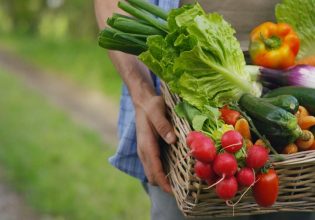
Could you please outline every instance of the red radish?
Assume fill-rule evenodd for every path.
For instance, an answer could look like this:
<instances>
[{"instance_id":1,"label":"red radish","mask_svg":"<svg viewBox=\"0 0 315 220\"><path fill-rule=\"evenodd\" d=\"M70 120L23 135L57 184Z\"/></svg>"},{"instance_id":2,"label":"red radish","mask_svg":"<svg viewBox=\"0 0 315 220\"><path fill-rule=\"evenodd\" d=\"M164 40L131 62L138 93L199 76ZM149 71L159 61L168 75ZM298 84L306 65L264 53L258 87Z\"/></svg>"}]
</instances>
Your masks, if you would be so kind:
<instances>
[{"instance_id":1,"label":"red radish","mask_svg":"<svg viewBox=\"0 0 315 220\"><path fill-rule=\"evenodd\" d=\"M235 177L233 176L231 176L224 179L216 185L216 193L218 197L225 200L229 200L233 198L236 194L238 189L238 185Z\"/></svg>"},{"instance_id":2,"label":"red radish","mask_svg":"<svg viewBox=\"0 0 315 220\"><path fill-rule=\"evenodd\" d=\"M268 160L268 152L266 148L262 146L258 145L253 145L252 147L248 149L247 154L246 163L247 167L256 169L260 168L264 166Z\"/></svg>"},{"instance_id":3,"label":"red radish","mask_svg":"<svg viewBox=\"0 0 315 220\"><path fill-rule=\"evenodd\" d=\"M216 148L211 138L205 137L206 138L198 139L194 140L191 144L191 150L190 152L194 158L200 161L205 163L209 163L213 161L216 155Z\"/></svg>"},{"instance_id":4,"label":"red radish","mask_svg":"<svg viewBox=\"0 0 315 220\"><path fill-rule=\"evenodd\" d=\"M255 181L255 175L253 169L247 168L249 167L245 167L241 169L237 174L237 181L239 184L239 185L248 187L252 185Z\"/></svg>"},{"instance_id":5,"label":"red radish","mask_svg":"<svg viewBox=\"0 0 315 220\"><path fill-rule=\"evenodd\" d=\"M242 135L238 132L234 130L231 130L224 133L221 138L221 144L224 149L225 150L230 153L234 153L241 149L243 145L243 139Z\"/></svg>"},{"instance_id":6,"label":"red radish","mask_svg":"<svg viewBox=\"0 0 315 220\"><path fill-rule=\"evenodd\" d=\"M216 156L213 163L213 169L215 173L223 178L226 177L233 176L236 172L238 167L237 162L234 156L228 153L221 153Z\"/></svg>"},{"instance_id":7,"label":"red radish","mask_svg":"<svg viewBox=\"0 0 315 220\"><path fill-rule=\"evenodd\" d=\"M195 174L201 179L204 180L209 180L213 178L214 174L211 164L207 163L204 163L200 161L196 160L194 167Z\"/></svg>"},{"instance_id":8,"label":"red radish","mask_svg":"<svg viewBox=\"0 0 315 220\"><path fill-rule=\"evenodd\" d=\"M188 147L191 147L192 142L198 139L206 138L206 137L202 132L198 131L192 131L188 133L186 137L186 143Z\"/></svg>"}]
</instances>

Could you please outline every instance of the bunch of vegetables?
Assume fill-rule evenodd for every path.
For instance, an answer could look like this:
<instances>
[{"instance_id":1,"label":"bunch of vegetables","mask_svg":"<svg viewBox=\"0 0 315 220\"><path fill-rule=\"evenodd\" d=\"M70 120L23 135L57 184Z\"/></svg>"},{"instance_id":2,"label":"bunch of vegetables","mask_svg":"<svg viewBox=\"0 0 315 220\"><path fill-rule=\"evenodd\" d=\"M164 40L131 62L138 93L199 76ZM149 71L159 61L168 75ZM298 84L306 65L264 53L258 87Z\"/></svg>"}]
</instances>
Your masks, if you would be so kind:
<instances>
[{"instance_id":1,"label":"bunch of vegetables","mask_svg":"<svg viewBox=\"0 0 315 220\"><path fill-rule=\"evenodd\" d=\"M195 175L202 180L208 182L210 188L215 186L217 195L221 198L228 201L234 197L240 186L252 188L257 203L262 206L270 206L276 201L278 190L278 178L276 172L269 166L268 157L269 152L276 155L275 159L281 159L278 153L294 153L294 146L301 150L314 149L315 116L315 67L310 65L315 54L315 20L314 16L315 4L314 0L285 0L276 7L276 14L279 24L267 22L254 29L250 37L251 41L249 50L254 66L246 65L243 53L237 40L234 36L235 30L217 13L206 13L198 3L188 5L166 12L154 5L142 0L119 1L118 6L130 15L115 14L106 21L110 27L104 29L99 36L99 45L107 49L122 51L137 56L149 69L166 82L172 92L178 94L182 100L176 107L176 113L187 120L194 131L187 135L187 145L190 149L189 155L195 157ZM303 15L301 19L296 19L296 14ZM309 7L302 6L305 2Z\"/></svg>"},{"instance_id":2,"label":"bunch of vegetables","mask_svg":"<svg viewBox=\"0 0 315 220\"><path fill-rule=\"evenodd\" d=\"M276 200L278 193L278 177L273 169L269 169L268 158L268 148L258 142L253 145L249 145L245 141L250 133L248 124L240 125L247 122L245 118L241 118L236 121L235 129L240 130L231 130L224 132L218 145L209 137L198 131L193 131L188 134L186 140L187 146L191 149L189 153L195 158L194 171L196 176L210 185L207 189L215 187L215 191L218 197L226 201L228 205L232 204L230 200L234 198L237 192L246 188L239 200L249 189L253 188L253 193L255 200L260 206L267 207L272 205ZM237 202L231 206L236 206ZM266 191L271 193L265 194ZM229 110L233 113L234 110Z\"/></svg>"}]
</instances>

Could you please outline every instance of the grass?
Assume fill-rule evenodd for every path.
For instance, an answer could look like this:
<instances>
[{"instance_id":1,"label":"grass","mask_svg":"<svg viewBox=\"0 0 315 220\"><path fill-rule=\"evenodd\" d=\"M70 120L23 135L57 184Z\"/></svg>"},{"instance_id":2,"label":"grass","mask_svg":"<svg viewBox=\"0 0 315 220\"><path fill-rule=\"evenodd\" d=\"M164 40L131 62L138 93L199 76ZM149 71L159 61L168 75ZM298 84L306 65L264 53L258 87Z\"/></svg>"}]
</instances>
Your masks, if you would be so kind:
<instances>
[{"instance_id":1,"label":"grass","mask_svg":"<svg viewBox=\"0 0 315 220\"><path fill-rule=\"evenodd\" d=\"M0 35L1 45L6 47L20 55L28 61L59 76L72 80L89 89L95 89L103 92L117 102L121 89L121 80L119 76L107 55L106 51L98 46L97 39L93 40L79 41L71 40L55 41L38 37L16 34L6 35L4 34Z\"/></svg>"},{"instance_id":2,"label":"grass","mask_svg":"<svg viewBox=\"0 0 315 220\"><path fill-rule=\"evenodd\" d=\"M83 220L105 220L134 219L140 220L149 219L149 201L138 181L116 170L108 164L107 158L115 152L111 147L104 145L95 133L75 123L64 113L54 107L41 96L23 85L19 80L12 75L0 70L0 164L5 168L8 181L24 195L29 204L42 213L53 215L56 219Z\"/></svg>"}]
</instances>

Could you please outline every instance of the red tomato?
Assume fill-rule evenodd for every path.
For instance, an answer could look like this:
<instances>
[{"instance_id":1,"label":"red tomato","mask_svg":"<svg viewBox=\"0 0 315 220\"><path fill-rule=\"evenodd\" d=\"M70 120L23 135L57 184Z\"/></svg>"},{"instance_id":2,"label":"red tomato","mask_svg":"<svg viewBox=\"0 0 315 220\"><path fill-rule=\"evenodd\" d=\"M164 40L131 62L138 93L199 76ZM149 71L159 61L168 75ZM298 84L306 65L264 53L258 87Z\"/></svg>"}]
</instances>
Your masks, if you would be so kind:
<instances>
[{"instance_id":1,"label":"red tomato","mask_svg":"<svg viewBox=\"0 0 315 220\"><path fill-rule=\"evenodd\" d=\"M230 109L226 106L224 106L224 107L220 109L221 114L221 118L226 124L233 125L233 127L240 116L240 113L237 111Z\"/></svg>"},{"instance_id":2,"label":"red tomato","mask_svg":"<svg viewBox=\"0 0 315 220\"><path fill-rule=\"evenodd\" d=\"M272 206L275 202L278 196L279 186L279 181L278 176L274 169L270 169L265 173L259 173L256 178L258 180L253 187L253 193L255 200L257 204L263 207L267 207Z\"/></svg>"}]
</instances>

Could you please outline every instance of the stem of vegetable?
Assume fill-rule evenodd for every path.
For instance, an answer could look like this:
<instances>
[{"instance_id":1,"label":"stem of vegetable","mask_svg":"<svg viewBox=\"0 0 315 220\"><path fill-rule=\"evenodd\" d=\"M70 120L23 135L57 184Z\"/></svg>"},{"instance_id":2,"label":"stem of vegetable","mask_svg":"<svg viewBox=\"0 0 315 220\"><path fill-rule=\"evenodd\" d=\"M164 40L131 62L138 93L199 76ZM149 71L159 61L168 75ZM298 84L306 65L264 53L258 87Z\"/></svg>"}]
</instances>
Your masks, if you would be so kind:
<instances>
[{"instance_id":1,"label":"stem of vegetable","mask_svg":"<svg viewBox=\"0 0 315 220\"><path fill-rule=\"evenodd\" d=\"M132 5L134 5L141 9L142 9L156 16L165 20L167 20L168 14L168 13L164 11L164 10L157 6L145 1L141 0L128 0L128 2Z\"/></svg>"},{"instance_id":2,"label":"stem of vegetable","mask_svg":"<svg viewBox=\"0 0 315 220\"><path fill-rule=\"evenodd\" d=\"M251 85L242 78L240 77L234 77L238 74L234 74L234 73L227 70L221 66L215 64L211 64L211 68L212 68L217 71L224 74L226 77L230 79L230 81L234 81L236 85L244 91L244 93L248 93L252 94L252 89ZM210 62L206 62L204 63L208 63Z\"/></svg>"},{"instance_id":3,"label":"stem of vegetable","mask_svg":"<svg viewBox=\"0 0 315 220\"><path fill-rule=\"evenodd\" d=\"M149 23L143 20L130 16L117 13L113 13L113 16L111 17L120 17L130 19L138 22L139 23L143 24L150 25Z\"/></svg>"},{"instance_id":4,"label":"stem of vegetable","mask_svg":"<svg viewBox=\"0 0 315 220\"><path fill-rule=\"evenodd\" d=\"M123 32L129 33L133 33L147 35L165 35L165 32L161 31L161 30L146 24L140 23L137 20L125 17L121 17L120 15L115 15L110 18L107 19L107 24L113 28L119 30Z\"/></svg>"},{"instance_id":5,"label":"stem of vegetable","mask_svg":"<svg viewBox=\"0 0 315 220\"><path fill-rule=\"evenodd\" d=\"M138 55L143 52L147 50L147 46L145 42L140 40L129 34L123 33L111 28L105 28L104 30L100 32L98 41L100 46L106 49L117 50L128 53L136 55Z\"/></svg>"},{"instance_id":6,"label":"stem of vegetable","mask_svg":"<svg viewBox=\"0 0 315 220\"><path fill-rule=\"evenodd\" d=\"M120 1L119 3L118 1L118 7L120 8L131 15L132 15L135 17L146 21L155 27L167 33L168 31L168 26L166 22L160 21L155 18L149 14L136 8L129 4L125 2Z\"/></svg>"},{"instance_id":7,"label":"stem of vegetable","mask_svg":"<svg viewBox=\"0 0 315 220\"><path fill-rule=\"evenodd\" d=\"M258 137L264 141L266 145L271 151L271 152L275 154L275 157L276 161L283 161L285 158L279 154L278 153L272 146L269 141L265 136L260 134L260 133L257 129L249 116L236 105L233 105L233 107L237 109L248 122L249 123L252 130Z\"/></svg>"}]
</instances>

